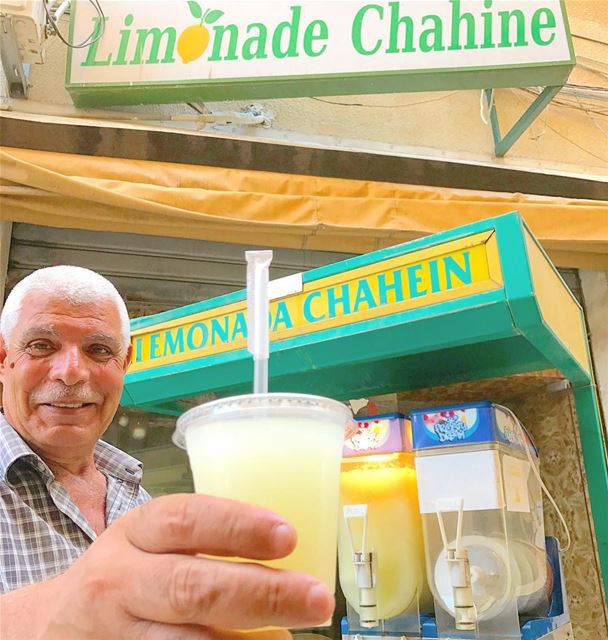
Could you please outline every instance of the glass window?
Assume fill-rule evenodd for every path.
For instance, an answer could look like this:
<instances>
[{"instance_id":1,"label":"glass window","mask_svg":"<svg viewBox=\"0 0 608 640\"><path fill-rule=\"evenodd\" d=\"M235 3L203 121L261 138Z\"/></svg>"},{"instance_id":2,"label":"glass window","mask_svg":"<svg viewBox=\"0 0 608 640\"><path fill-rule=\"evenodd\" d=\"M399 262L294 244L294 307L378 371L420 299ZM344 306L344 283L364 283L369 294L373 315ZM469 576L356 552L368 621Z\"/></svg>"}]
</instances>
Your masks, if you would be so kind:
<instances>
[{"instance_id":1,"label":"glass window","mask_svg":"<svg viewBox=\"0 0 608 640\"><path fill-rule=\"evenodd\" d=\"M151 495L156 496L172 493L193 491L193 483L186 452L175 446L170 439L175 427L175 417L128 408L120 407L112 423L104 435L103 439L141 461L144 466L143 485Z\"/></svg>"}]
</instances>

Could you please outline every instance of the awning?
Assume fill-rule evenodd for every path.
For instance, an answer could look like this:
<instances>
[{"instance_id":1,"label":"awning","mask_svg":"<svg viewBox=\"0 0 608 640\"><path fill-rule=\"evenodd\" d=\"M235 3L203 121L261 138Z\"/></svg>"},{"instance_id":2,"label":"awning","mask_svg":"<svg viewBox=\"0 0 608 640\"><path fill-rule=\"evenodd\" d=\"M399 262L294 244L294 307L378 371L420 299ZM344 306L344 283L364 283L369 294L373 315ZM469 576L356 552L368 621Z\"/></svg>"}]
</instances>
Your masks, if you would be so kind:
<instances>
[{"instance_id":1,"label":"awning","mask_svg":"<svg viewBox=\"0 0 608 640\"><path fill-rule=\"evenodd\" d=\"M363 253L515 210L519 211L557 266L608 269L608 202L544 196L422 186L151 161L67 154L2 146L0 153L1 184L0 189L1 219L48 226L138 233L280 247Z\"/></svg>"}]
</instances>

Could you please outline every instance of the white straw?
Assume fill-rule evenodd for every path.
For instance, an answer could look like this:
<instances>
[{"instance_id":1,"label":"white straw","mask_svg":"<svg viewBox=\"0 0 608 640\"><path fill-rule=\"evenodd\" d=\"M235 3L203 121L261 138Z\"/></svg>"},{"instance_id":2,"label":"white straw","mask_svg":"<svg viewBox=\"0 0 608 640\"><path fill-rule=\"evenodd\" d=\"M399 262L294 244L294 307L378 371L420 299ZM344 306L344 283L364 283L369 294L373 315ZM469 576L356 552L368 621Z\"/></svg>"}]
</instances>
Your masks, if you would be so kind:
<instances>
[{"instance_id":1,"label":"white straw","mask_svg":"<svg viewBox=\"0 0 608 640\"><path fill-rule=\"evenodd\" d=\"M273 255L272 251L266 250L264 251L249 251L245 252L247 263L247 345L249 352L253 355L254 365L254 378L253 393L266 393L268 389L269 328L269 299L268 290L269 268Z\"/></svg>"}]
</instances>

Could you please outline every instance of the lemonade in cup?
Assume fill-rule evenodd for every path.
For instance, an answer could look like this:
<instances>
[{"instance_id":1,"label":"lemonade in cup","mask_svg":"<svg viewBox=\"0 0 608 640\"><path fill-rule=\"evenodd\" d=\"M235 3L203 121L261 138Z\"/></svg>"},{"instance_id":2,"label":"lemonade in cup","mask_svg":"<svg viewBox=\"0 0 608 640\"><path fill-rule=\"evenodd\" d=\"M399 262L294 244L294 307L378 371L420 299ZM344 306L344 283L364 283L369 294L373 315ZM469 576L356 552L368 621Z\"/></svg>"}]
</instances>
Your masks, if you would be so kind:
<instances>
[{"instance_id":1,"label":"lemonade in cup","mask_svg":"<svg viewBox=\"0 0 608 640\"><path fill-rule=\"evenodd\" d=\"M269 328L268 323L268 275L272 251L247 251L247 307L248 349L253 356L254 372L254 393L212 401L189 410L179 418L173 441L188 452L196 492L258 505L275 512L293 525L297 533L297 547L285 558L264 562L267 566L304 572L318 578L334 593L337 549L340 468L345 428L352 418L352 412L340 402L319 396L290 393L268 393Z\"/></svg>"},{"instance_id":2,"label":"lemonade in cup","mask_svg":"<svg viewBox=\"0 0 608 640\"><path fill-rule=\"evenodd\" d=\"M237 396L213 401L191 409L178 419L173 442L187 450L197 493L238 500L259 505L276 512L292 524L297 532L297 547L287 558L264 562L267 566L304 572L316 576L334 593L339 502L339 476L345 426L352 418L351 411L340 402L319 396L287 393L266 393Z\"/></svg>"}]
</instances>

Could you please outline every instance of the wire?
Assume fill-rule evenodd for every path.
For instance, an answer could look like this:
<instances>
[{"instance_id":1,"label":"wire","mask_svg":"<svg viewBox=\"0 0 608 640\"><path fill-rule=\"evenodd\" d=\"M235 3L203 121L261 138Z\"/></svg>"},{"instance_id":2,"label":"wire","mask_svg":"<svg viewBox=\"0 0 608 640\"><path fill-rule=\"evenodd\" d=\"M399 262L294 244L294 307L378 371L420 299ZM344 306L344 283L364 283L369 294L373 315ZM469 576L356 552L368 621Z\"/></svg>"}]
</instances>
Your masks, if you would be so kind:
<instances>
[{"instance_id":1,"label":"wire","mask_svg":"<svg viewBox=\"0 0 608 640\"><path fill-rule=\"evenodd\" d=\"M578 105L572 102L568 102L554 98L551 103L552 106L571 109L579 111L583 111L589 114L592 113L601 116L608 116L608 108L596 109L586 106L578 100ZM513 91L519 90L528 93L535 96L539 94L524 88L514 89Z\"/></svg>"},{"instance_id":2,"label":"wire","mask_svg":"<svg viewBox=\"0 0 608 640\"><path fill-rule=\"evenodd\" d=\"M587 85L567 83L563 86L565 87L575 89L591 90L604 93L608 93L608 88L595 85Z\"/></svg>"},{"instance_id":3,"label":"wire","mask_svg":"<svg viewBox=\"0 0 608 640\"><path fill-rule=\"evenodd\" d=\"M105 31L105 15L101 6L99 0L89 0L90 4L96 9L100 22L101 27L96 37L95 36L97 28L94 28L93 32L81 43L76 45L72 44L65 39L60 32L58 24L52 16L49 10L48 0L41 0L47 17L47 19L55 33L64 44L70 48L77 49L88 47L101 39Z\"/></svg>"},{"instance_id":4,"label":"wire","mask_svg":"<svg viewBox=\"0 0 608 640\"><path fill-rule=\"evenodd\" d=\"M541 138L546 133L547 115L546 109L543 114L542 119L543 128L539 133L535 134L533 133L532 128L538 121L531 123L530 130L530 138L535 141Z\"/></svg>"},{"instance_id":5,"label":"wire","mask_svg":"<svg viewBox=\"0 0 608 640\"><path fill-rule=\"evenodd\" d=\"M594 153L582 146L577 143L560 132L548 123L546 126L563 139L575 146L584 152L594 157L603 162L608 162L608 158L599 155Z\"/></svg>"},{"instance_id":6,"label":"wire","mask_svg":"<svg viewBox=\"0 0 608 640\"><path fill-rule=\"evenodd\" d=\"M607 162L608 159L599 155L594 153L588 149L580 145L576 142L560 132L556 129L550 124L545 120L545 127L550 129L559 136L563 139L587 154L603 162ZM515 95L521 100L520 96L518 96L515 89L511 89L514 95ZM593 120L589 114L587 112L587 116ZM530 92L534 94L534 90Z\"/></svg>"},{"instance_id":7,"label":"wire","mask_svg":"<svg viewBox=\"0 0 608 640\"><path fill-rule=\"evenodd\" d=\"M187 102L189 103L186 103L190 108L199 114L204 115L206 115L210 112L208 110L204 110L200 108L197 104L192 102Z\"/></svg>"},{"instance_id":8,"label":"wire","mask_svg":"<svg viewBox=\"0 0 608 640\"><path fill-rule=\"evenodd\" d=\"M347 103L328 100L316 97L311 97L310 99L328 104L342 106L351 106L367 108L381 108L390 109L420 105L443 100L452 96L459 92L454 91L445 95L432 99L409 103L393 105L378 105L359 103Z\"/></svg>"},{"instance_id":9,"label":"wire","mask_svg":"<svg viewBox=\"0 0 608 640\"><path fill-rule=\"evenodd\" d=\"M588 116L594 125L601 131L604 136L604 137L608 138L608 131L607 131L590 115L590 111L586 110L585 110Z\"/></svg>"},{"instance_id":10,"label":"wire","mask_svg":"<svg viewBox=\"0 0 608 640\"><path fill-rule=\"evenodd\" d=\"M56 23L62 16L69 8L69 7L71 0L63 0L60 5L57 9L54 14L53 19L54 19Z\"/></svg>"},{"instance_id":11,"label":"wire","mask_svg":"<svg viewBox=\"0 0 608 640\"><path fill-rule=\"evenodd\" d=\"M587 88L582 85L564 85L557 96L552 99L551 104L560 104L564 106L572 107L573 103L582 104L581 100L590 105L599 109L604 109L605 107L599 105L599 103L608 101L608 89L603 93L600 89ZM541 93L541 88L522 87L512 88L512 91L521 91L532 95L537 96Z\"/></svg>"},{"instance_id":12,"label":"wire","mask_svg":"<svg viewBox=\"0 0 608 640\"><path fill-rule=\"evenodd\" d=\"M485 116L484 111L484 98L485 92L483 88L480 93L480 117L484 125L488 125L488 121ZM491 99L490 103L493 99L493 91L492 89L491 95ZM491 104L488 109L491 110Z\"/></svg>"},{"instance_id":13,"label":"wire","mask_svg":"<svg viewBox=\"0 0 608 640\"><path fill-rule=\"evenodd\" d=\"M576 94L575 93L575 97L579 103L581 109L585 112L587 116L600 132L608 139L608 133L595 119L591 114L591 110L585 108Z\"/></svg>"},{"instance_id":14,"label":"wire","mask_svg":"<svg viewBox=\"0 0 608 640\"><path fill-rule=\"evenodd\" d=\"M608 41L601 40L573 33L571 35L576 38L608 46Z\"/></svg>"},{"instance_id":15,"label":"wire","mask_svg":"<svg viewBox=\"0 0 608 640\"><path fill-rule=\"evenodd\" d=\"M576 58L576 66L590 71L593 73L600 75L604 77L608 76L608 65L602 62L598 59L593 58L589 58L585 56L577 55Z\"/></svg>"},{"instance_id":16,"label":"wire","mask_svg":"<svg viewBox=\"0 0 608 640\"><path fill-rule=\"evenodd\" d=\"M509 414L520 428L522 436L524 449L531 467L541 487L557 514L565 531L567 541L565 546L562 546L558 539L558 544L561 551L565 553L571 548L571 536L569 528L563 515L541 477L538 469L532 458L528 444L528 440L532 441L524 426L514 413L507 407L497 404L496 406Z\"/></svg>"},{"instance_id":17,"label":"wire","mask_svg":"<svg viewBox=\"0 0 608 640\"><path fill-rule=\"evenodd\" d=\"M556 97L552 100L552 104L559 103L569 106L574 102L580 104L582 99L588 104L600 109L606 108L599 103L608 102L608 90L605 95L597 91L588 91L584 89L579 90L568 86L564 86ZM537 88L521 87L518 90L526 92L536 96L540 94L541 90Z\"/></svg>"}]
</instances>

